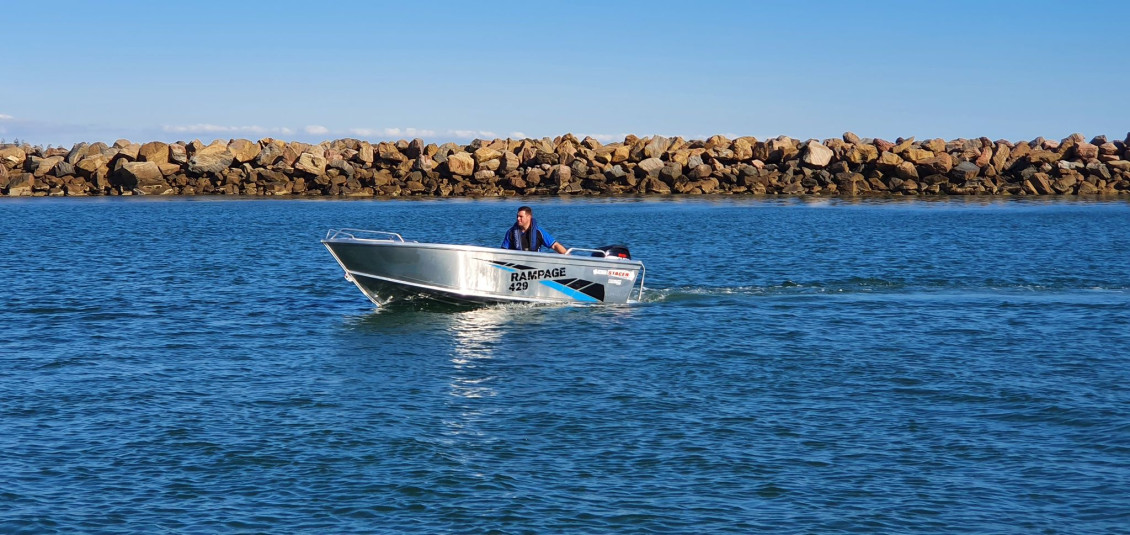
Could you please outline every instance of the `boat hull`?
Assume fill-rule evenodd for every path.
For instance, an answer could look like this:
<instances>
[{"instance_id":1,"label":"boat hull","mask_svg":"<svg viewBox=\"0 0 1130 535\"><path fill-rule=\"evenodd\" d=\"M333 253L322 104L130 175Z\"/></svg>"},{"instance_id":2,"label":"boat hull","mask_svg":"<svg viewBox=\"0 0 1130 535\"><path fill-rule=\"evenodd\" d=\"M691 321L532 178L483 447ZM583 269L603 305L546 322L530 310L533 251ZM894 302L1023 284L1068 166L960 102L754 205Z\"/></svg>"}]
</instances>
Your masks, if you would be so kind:
<instances>
[{"instance_id":1,"label":"boat hull","mask_svg":"<svg viewBox=\"0 0 1130 535\"><path fill-rule=\"evenodd\" d=\"M642 286L642 263L621 258L518 251L472 246L351 238L322 240L349 278L370 300L379 305L411 296L423 296L450 303L481 304L513 302L578 304L622 304L627 302L637 282Z\"/></svg>"}]
</instances>

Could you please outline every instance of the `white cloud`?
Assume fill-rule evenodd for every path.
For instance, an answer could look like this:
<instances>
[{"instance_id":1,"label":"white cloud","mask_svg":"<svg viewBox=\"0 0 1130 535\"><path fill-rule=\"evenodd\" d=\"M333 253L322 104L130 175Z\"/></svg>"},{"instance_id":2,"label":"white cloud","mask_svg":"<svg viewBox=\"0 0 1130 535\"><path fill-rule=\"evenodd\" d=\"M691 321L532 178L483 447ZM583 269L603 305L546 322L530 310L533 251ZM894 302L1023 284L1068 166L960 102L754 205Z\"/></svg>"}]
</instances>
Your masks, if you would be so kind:
<instances>
[{"instance_id":1,"label":"white cloud","mask_svg":"<svg viewBox=\"0 0 1130 535\"><path fill-rule=\"evenodd\" d=\"M436 135L436 131L425 129L407 128L404 132L406 136L415 137L432 137Z\"/></svg>"},{"instance_id":2,"label":"white cloud","mask_svg":"<svg viewBox=\"0 0 1130 535\"><path fill-rule=\"evenodd\" d=\"M399 137L403 136L408 137L431 137L435 136L436 132L432 130L412 128L386 128L382 129L370 128L350 128L345 131L346 134L365 137Z\"/></svg>"},{"instance_id":3,"label":"white cloud","mask_svg":"<svg viewBox=\"0 0 1130 535\"><path fill-rule=\"evenodd\" d=\"M529 137L524 133L515 131L517 132L511 132L509 135L510 138L515 139L525 139Z\"/></svg>"},{"instance_id":4,"label":"white cloud","mask_svg":"<svg viewBox=\"0 0 1130 535\"><path fill-rule=\"evenodd\" d=\"M309 125L304 128L305 133L315 135L323 135L329 133L329 129L323 126L317 125Z\"/></svg>"},{"instance_id":5,"label":"white cloud","mask_svg":"<svg viewBox=\"0 0 1130 535\"><path fill-rule=\"evenodd\" d=\"M14 117L10 115L4 114L0 114L0 120L10 120L14 119Z\"/></svg>"},{"instance_id":6,"label":"white cloud","mask_svg":"<svg viewBox=\"0 0 1130 535\"><path fill-rule=\"evenodd\" d=\"M463 139L472 139L476 138L485 139L493 139L498 137L494 132L487 131L465 130L449 130L447 133L452 136Z\"/></svg>"},{"instance_id":7,"label":"white cloud","mask_svg":"<svg viewBox=\"0 0 1130 535\"><path fill-rule=\"evenodd\" d=\"M290 129L284 127L280 128L270 128L258 126L228 126L209 124L194 124L192 125L162 125L162 131L168 133L214 133L237 134L243 133L250 134L290 134L294 132Z\"/></svg>"}]
</instances>

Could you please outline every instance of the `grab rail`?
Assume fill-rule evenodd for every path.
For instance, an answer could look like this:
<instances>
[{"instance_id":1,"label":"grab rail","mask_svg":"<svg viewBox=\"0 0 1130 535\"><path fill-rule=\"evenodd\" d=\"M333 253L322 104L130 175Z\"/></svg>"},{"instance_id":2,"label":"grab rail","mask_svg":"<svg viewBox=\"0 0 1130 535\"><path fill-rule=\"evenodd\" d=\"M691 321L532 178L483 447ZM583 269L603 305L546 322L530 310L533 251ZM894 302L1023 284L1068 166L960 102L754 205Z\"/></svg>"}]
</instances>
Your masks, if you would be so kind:
<instances>
[{"instance_id":1,"label":"grab rail","mask_svg":"<svg viewBox=\"0 0 1130 535\"><path fill-rule=\"evenodd\" d=\"M594 253L600 253L602 257L607 257L608 255L607 251L599 249L577 248L570 248L566 250L565 254L569 255L573 253L573 251L582 251Z\"/></svg>"},{"instance_id":2,"label":"grab rail","mask_svg":"<svg viewBox=\"0 0 1130 535\"><path fill-rule=\"evenodd\" d=\"M398 233L383 231L379 231L350 228L344 228L342 229L331 229L327 231L326 240L341 239L374 240L393 241L392 237L401 242L405 242L404 238ZM386 238L371 237L373 236L388 236Z\"/></svg>"}]
</instances>

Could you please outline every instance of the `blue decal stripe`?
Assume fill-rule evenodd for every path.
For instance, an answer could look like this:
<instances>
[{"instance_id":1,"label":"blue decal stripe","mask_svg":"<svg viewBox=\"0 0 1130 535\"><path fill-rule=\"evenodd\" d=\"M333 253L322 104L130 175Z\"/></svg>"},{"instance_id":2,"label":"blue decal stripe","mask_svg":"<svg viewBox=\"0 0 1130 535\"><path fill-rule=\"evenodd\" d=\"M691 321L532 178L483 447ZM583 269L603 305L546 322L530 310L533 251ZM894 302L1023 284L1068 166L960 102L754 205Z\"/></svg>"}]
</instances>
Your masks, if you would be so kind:
<instances>
[{"instance_id":1,"label":"blue decal stripe","mask_svg":"<svg viewBox=\"0 0 1130 535\"><path fill-rule=\"evenodd\" d=\"M513 268L499 265L495 264L490 264L493 266L508 272L517 272L517 270Z\"/></svg>"},{"instance_id":2,"label":"blue decal stripe","mask_svg":"<svg viewBox=\"0 0 1130 535\"><path fill-rule=\"evenodd\" d=\"M542 284L567 295L575 300L587 302L598 302L597 299L574 289L551 280L538 281Z\"/></svg>"}]
</instances>

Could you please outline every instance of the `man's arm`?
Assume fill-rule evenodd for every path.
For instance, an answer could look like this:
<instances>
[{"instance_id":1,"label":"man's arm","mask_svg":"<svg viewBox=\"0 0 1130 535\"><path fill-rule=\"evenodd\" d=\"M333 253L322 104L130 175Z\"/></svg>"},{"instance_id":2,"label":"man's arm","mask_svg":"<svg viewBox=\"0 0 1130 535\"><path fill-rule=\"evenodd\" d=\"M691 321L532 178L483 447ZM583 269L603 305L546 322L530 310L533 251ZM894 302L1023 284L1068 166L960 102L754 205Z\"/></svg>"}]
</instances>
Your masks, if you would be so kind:
<instances>
[{"instance_id":1,"label":"man's arm","mask_svg":"<svg viewBox=\"0 0 1130 535\"><path fill-rule=\"evenodd\" d=\"M566 254L566 248L561 244L548 232L538 227L538 233L540 234L543 244L550 244L549 248L560 254Z\"/></svg>"}]
</instances>

